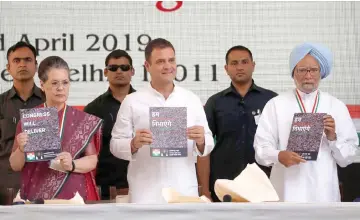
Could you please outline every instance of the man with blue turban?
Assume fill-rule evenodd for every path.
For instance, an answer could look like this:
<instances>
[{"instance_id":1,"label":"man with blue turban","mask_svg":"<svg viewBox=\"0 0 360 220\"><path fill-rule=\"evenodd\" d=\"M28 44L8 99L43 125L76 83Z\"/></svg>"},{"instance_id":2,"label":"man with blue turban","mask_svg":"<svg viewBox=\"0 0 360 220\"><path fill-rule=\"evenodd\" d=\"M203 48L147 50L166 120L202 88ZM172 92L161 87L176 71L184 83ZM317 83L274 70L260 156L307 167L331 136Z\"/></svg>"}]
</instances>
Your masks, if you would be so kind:
<instances>
[{"instance_id":1,"label":"man with blue turban","mask_svg":"<svg viewBox=\"0 0 360 220\"><path fill-rule=\"evenodd\" d=\"M270 179L282 201L299 202L335 202L340 201L337 166L345 167L353 162L357 153L358 138L355 127L345 104L336 98L325 92L318 89L321 80L330 75L332 64L332 55L329 49L320 44L310 43L303 43L293 49L290 55L290 73L295 82L296 88L272 99L266 104L259 122L254 142L257 162L262 165L273 166ZM324 130L318 154L316 160L305 160L297 153L287 150L288 141L293 119L295 113L326 113L323 120Z\"/></svg>"}]
</instances>

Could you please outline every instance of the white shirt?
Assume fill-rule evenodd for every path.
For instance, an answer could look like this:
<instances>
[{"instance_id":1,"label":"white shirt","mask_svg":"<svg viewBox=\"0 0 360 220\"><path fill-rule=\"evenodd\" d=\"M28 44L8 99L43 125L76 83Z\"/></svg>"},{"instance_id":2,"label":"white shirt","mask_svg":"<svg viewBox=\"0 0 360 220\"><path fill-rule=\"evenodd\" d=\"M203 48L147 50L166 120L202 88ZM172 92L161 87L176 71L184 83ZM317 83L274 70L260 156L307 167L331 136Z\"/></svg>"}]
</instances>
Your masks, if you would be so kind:
<instances>
[{"instance_id":1,"label":"white shirt","mask_svg":"<svg viewBox=\"0 0 360 220\"><path fill-rule=\"evenodd\" d=\"M277 96L269 101L264 108L257 130L254 141L255 155L257 162L266 166L273 166L270 179L280 197L281 201L304 202L335 202L340 201L340 196L337 169L336 163L343 167L352 163L357 152L358 138L355 127L345 104L328 93L320 91L320 97L318 109L317 113L326 113L334 117L337 140L333 141L329 141L324 133L316 162L314 161L309 161L287 168L278 162L278 155L280 151L286 150L294 113L301 112L295 97L295 89L282 95ZM315 99L317 91L307 94L299 92L307 112L311 112Z\"/></svg>"},{"instance_id":2,"label":"white shirt","mask_svg":"<svg viewBox=\"0 0 360 220\"><path fill-rule=\"evenodd\" d=\"M164 96L151 87L150 83L147 88L128 95L123 101L117 116L117 119L112 131L112 138L110 144L110 149L113 155L119 158L130 161L128 168L128 177L130 202L135 203L164 203L165 201L162 196L162 188L167 187L171 187L183 195L194 196L198 196L198 186L195 166L196 156L206 156L212 151L214 144L212 134L209 128L203 106L199 98L193 93L176 85L170 96L165 100ZM149 145L145 145L132 155L131 150L130 143L137 129L150 129L149 118L149 107L187 107L187 127L198 125L203 126L205 131L205 148L203 154L198 151L195 141L188 139L188 157L174 158L159 158L151 157Z\"/></svg>"}]
</instances>

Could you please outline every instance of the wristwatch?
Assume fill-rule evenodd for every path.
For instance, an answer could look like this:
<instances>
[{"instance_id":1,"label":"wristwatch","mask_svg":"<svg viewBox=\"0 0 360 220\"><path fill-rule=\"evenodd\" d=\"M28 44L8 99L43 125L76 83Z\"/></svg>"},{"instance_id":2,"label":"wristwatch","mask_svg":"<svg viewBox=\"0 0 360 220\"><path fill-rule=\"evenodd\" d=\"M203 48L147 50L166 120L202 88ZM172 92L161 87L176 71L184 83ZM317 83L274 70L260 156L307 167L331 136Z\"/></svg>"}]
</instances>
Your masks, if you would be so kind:
<instances>
[{"instance_id":1,"label":"wristwatch","mask_svg":"<svg viewBox=\"0 0 360 220\"><path fill-rule=\"evenodd\" d=\"M74 172L75 168L75 164L73 159L72 162L72 170L69 172Z\"/></svg>"}]
</instances>

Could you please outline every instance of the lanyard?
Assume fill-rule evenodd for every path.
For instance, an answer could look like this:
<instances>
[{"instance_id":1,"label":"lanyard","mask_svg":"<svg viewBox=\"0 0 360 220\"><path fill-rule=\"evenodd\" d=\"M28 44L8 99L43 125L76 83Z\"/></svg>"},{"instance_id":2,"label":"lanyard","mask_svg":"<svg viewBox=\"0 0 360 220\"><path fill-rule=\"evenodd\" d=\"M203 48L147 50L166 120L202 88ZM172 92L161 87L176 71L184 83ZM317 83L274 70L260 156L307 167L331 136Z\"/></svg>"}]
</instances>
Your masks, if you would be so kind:
<instances>
[{"instance_id":1,"label":"lanyard","mask_svg":"<svg viewBox=\"0 0 360 220\"><path fill-rule=\"evenodd\" d=\"M297 89L296 88L296 92L295 96L299 107L302 113L306 113L306 110L301 97ZM312 113L316 113L318 109L318 105L320 100L320 95L319 90L316 95L312 110Z\"/></svg>"}]
</instances>

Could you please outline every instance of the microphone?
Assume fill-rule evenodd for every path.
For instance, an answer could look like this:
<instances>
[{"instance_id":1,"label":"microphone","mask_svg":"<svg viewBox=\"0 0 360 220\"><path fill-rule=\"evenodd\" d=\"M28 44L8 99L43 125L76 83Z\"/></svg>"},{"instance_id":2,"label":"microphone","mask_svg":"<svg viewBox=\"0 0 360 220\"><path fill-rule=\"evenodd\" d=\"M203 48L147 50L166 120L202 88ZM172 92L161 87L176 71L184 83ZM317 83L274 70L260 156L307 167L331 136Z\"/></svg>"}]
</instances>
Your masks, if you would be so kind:
<instances>
[{"instance_id":1,"label":"microphone","mask_svg":"<svg viewBox=\"0 0 360 220\"><path fill-rule=\"evenodd\" d=\"M223 202L231 202L232 201L232 197L228 194L227 194L223 196Z\"/></svg>"}]
</instances>

